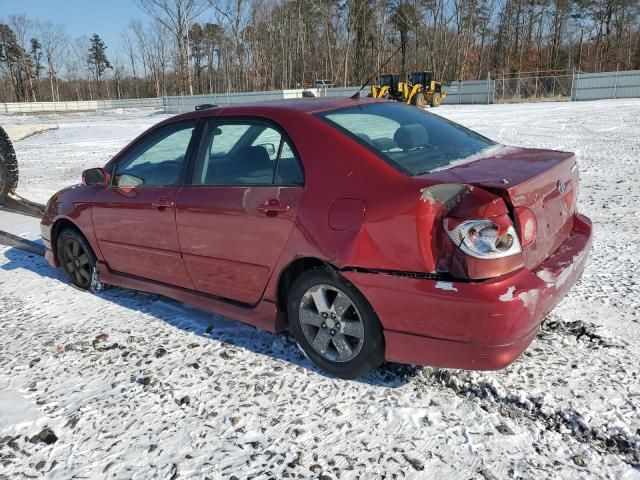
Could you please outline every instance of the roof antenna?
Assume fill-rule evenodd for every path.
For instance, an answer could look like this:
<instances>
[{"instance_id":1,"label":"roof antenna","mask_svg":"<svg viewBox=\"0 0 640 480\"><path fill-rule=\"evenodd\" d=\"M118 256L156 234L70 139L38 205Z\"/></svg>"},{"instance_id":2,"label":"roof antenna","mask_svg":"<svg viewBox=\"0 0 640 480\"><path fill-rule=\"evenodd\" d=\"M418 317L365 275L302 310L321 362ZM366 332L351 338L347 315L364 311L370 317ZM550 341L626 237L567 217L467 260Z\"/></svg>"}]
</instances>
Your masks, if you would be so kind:
<instances>
[{"instance_id":1,"label":"roof antenna","mask_svg":"<svg viewBox=\"0 0 640 480\"><path fill-rule=\"evenodd\" d=\"M360 92L368 85L371 80L377 76L380 72L390 61L403 47L409 40L405 40L405 41L401 43L399 47L394 51L392 55L387 58L385 62L381 65L377 71L367 79L365 83L363 83L359 90L349 98L354 99L359 99L361 95Z\"/></svg>"}]
</instances>

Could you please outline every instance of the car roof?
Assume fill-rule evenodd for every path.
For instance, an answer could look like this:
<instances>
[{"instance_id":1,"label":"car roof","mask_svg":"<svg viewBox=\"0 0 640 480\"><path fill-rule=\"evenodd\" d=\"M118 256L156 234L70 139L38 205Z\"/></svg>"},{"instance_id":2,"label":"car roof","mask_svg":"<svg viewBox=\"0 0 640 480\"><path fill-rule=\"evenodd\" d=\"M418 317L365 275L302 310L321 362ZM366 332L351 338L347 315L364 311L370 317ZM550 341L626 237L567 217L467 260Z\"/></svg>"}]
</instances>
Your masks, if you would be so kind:
<instances>
[{"instance_id":1,"label":"car roof","mask_svg":"<svg viewBox=\"0 0 640 480\"><path fill-rule=\"evenodd\" d=\"M311 114L319 112L372 103L384 102L385 100L366 98L353 99L349 97L321 97L317 98L307 98L285 99L218 106L197 111L189 112L171 118L170 122L186 119L223 115L268 115L271 113L286 111L306 113Z\"/></svg>"}]
</instances>

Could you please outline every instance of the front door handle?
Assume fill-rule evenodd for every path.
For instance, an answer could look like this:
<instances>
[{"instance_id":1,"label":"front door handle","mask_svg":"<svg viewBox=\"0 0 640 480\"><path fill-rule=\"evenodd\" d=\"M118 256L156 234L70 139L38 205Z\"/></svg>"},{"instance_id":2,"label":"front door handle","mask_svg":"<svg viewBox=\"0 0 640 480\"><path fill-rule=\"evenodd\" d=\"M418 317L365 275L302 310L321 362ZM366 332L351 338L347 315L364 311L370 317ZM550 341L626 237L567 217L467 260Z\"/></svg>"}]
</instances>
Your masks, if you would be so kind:
<instances>
[{"instance_id":1,"label":"front door handle","mask_svg":"<svg viewBox=\"0 0 640 480\"><path fill-rule=\"evenodd\" d=\"M290 209L290 205L286 203L282 203L277 199L269 199L262 204L258 207L258 211L267 215L271 217L275 216L280 213L287 213Z\"/></svg>"},{"instance_id":2,"label":"front door handle","mask_svg":"<svg viewBox=\"0 0 640 480\"><path fill-rule=\"evenodd\" d=\"M162 211L169 209L171 209L175 206L174 202L164 197L162 197L157 200L153 202L152 203L152 207L153 206L159 210Z\"/></svg>"}]
</instances>

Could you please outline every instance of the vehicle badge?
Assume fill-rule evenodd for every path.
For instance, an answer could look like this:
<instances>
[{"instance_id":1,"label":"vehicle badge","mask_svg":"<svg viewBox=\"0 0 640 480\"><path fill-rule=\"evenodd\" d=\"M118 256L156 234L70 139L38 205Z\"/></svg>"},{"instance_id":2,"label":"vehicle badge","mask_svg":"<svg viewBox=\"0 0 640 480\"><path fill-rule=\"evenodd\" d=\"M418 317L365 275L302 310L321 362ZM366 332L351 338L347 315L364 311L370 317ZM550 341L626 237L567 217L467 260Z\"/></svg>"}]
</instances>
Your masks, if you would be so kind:
<instances>
[{"instance_id":1,"label":"vehicle badge","mask_svg":"<svg viewBox=\"0 0 640 480\"><path fill-rule=\"evenodd\" d=\"M556 187L560 194L564 194L564 193L566 189L566 184L558 180L556 186Z\"/></svg>"}]
</instances>

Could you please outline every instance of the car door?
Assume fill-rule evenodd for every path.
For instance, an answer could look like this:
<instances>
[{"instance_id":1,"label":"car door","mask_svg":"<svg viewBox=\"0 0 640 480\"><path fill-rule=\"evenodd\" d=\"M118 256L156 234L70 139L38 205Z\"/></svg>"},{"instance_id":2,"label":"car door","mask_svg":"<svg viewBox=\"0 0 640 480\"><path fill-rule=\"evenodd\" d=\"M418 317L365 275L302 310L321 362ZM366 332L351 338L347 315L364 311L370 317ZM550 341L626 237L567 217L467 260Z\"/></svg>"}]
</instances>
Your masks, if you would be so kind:
<instances>
[{"instance_id":1,"label":"car door","mask_svg":"<svg viewBox=\"0 0 640 480\"><path fill-rule=\"evenodd\" d=\"M207 124L193 171L192 184L183 188L178 199L176 216L179 239L185 264L197 290L212 295L248 304L256 304L261 298L272 271L292 231L303 188L303 173L292 143L277 126L258 120L227 120L219 118Z\"/></svg>"},{"instance_id":2,"label":"car door","mask_svg":"<svg viewBox=\"0 0 640 480\"><path fill-rule=\"evenodd\" d=\"M186 121L166 126L152 133L130 149L114 166L111 185L97 192L92 209L93 224L99 247L108 265L111 270L190 289L194 289L181 256L176 227L176 202L183 184L189 156L197 144L196 121Z\"/></svg>"}]
</instances>

